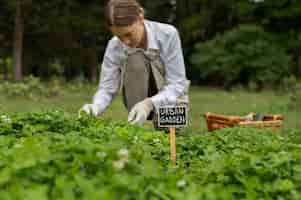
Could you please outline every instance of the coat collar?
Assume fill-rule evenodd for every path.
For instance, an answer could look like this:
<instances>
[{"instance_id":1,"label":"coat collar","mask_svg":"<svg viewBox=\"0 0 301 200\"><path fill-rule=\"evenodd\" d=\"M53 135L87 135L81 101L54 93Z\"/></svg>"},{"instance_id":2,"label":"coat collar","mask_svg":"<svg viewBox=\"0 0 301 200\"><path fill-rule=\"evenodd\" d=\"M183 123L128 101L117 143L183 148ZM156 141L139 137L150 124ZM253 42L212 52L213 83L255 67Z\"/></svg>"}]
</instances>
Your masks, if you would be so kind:
<instances>
[{"instance_id":1,"label":"coat collar","mask_svg":"<svg viewBox=\"0 0 301 200\"><path fill-rule=\"evenodd\" d=\"M148 49L159 50L159 48L155 35L156 30L153 30L151 25L151 21L145 19L144 21L144 25L147 35Z\"/></svg>"}]
</instances>

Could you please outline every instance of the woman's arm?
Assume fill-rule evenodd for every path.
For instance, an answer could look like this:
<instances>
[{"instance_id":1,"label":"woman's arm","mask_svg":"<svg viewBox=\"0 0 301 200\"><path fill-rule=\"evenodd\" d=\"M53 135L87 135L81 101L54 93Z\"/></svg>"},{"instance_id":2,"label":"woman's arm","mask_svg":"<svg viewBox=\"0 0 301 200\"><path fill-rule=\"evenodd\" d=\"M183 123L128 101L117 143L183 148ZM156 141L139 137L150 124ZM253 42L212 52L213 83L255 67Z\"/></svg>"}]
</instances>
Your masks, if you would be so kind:
<instances>
[{"instance_id":1,"label":"woman's arm","mask_svg":"<svg viewBox=\"0 0 301 200\"><path fill-rule=\"evenodd\" d=\"M100 82L98 90L94 96L93 101L93 103L98 105L102 113L103 112L104 112L111 103L113 99L117 93L119 88L121 77L121 55L120 46L119 46L117 41L113 39L111 39L107 47L101 67L101 69Z\"/></svg>"},{"instance_id":2,"label":"woman's arm","mask_svg":"<svg viewBox=\"0 0 301 200\"><path fill-rule=\"evenodd\" d=\"M155 107L160 107L158 106L165 105L176 104L178 98L184 95L188 92L190 81L187 80L186 76L185 67L180 37L176 28L172 27L170 30L170 36L167 41L162 44L162 56L161 56L165 66L165 74L166 84L160 92L156 95L150 98Z\"/></svg>"}]
</instances>

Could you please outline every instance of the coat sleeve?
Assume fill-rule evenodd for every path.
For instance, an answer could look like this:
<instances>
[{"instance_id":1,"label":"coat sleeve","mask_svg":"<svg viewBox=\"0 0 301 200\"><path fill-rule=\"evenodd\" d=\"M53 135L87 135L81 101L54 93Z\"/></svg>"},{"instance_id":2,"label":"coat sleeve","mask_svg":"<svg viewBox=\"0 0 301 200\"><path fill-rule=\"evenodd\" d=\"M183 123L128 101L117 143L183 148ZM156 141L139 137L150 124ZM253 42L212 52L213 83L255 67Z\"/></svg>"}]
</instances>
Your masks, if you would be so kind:
<instances>
[{"instance_id":1,"label":"coat sleeve","mask_svg":"<svg viewBox=\"0 0 301 200\"><path fill-rule=\"evenodd\" d=\"M121 57L122 51L121 53L120 47L117 42L112 39L108 44L105 53L101 67L100 80L99 86L98 89L93 98L93 103L98 105L102 113L103 112L108 108L108 107L111 103L113 99L116 95L118 91L120 83L121 73L121 67L122 63L121 61Z\"/></svg>"},{"instance_id":2,"label":"coat sleeve","mask_svg":"<svg viewBox=\"0 0 301 200\"><path fill-rule=\"evenodd\" d=\"M157 107L164 105L173 105L177 103L177 99L187 93L190 83L186 78L185 66L184 61L180 38L178 32L176 28L172 27L169 32L168 40L163 43L161 51L163 52L161 57L165 66L165 76L166 84L160 92L151 98L153 105Z\"/></svg>"}]
</instances>

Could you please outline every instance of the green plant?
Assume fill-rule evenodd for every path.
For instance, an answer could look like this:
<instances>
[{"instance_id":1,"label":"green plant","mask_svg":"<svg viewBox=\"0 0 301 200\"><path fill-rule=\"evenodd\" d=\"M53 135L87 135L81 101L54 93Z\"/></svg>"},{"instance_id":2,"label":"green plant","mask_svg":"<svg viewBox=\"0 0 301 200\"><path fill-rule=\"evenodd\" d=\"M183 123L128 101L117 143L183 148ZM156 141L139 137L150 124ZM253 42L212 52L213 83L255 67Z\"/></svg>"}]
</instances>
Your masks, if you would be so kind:
<instances>
[{"instance_id":1,"label":"green plant","mask_svg":"<svg viewBox=\"0 0 301 200\"><path fill-rule=\"evenodd\" d=\"M46 97L55 96L59 94L59 89L58 85L51 85L47 87L44 83L42 83L38 77L30 76L28 76L24 78L24 82L19 83L9 82L5 82L0 85L0 93L1 93L10 97L26 97L32 99L38 99L42 97Z\"/></svg>"},{"instance_id":2,"label":"green plant","mask_svg":"<svg viewBox=\"0 0 301 200\"><path fill-rule=\"evenodd\" d=\"M191 58L191 63L200 69L200 78L209 82L218 82L226 87L231 87L239 82L247 85L251 82L255 83L259 89L265 87L273 86L279 83L282 79L288 75L288 69L290 58L286 53L286 48L282 46L281 38L273 35L264 31L261 27L253 25L240 25L240 26L232 30L226 32L222 35L218 35L213 39L204 43L199 43L195 45L196 49Z\"/></svg>"},{"instance_id":3,"label":"green plant","mask_svg":"<svg viewBox=\"0 0 301 200\"><path fill-rule=\"evenodd\" d=\"M169 137L161 132L149 131L123 123L115 123L111 121L87 116L80 118L71 116L67 113L52 111L53 112L15 114L11 115L0 114L0 194L2 200L15 199L37 199L41 200L60 199L72 199L76 200L95 199L189 199L299 199L301 192L301 175L300 171L301 163L300 131L294 130L284 130L275 134L268 130L235 128L219 130L213 134L197 134L186 137L181 136L177 137L177 156L178 164L176 168L170 167L169 150Z\"/></svg>"},{"instance_id":4,"label":"green plant","mask_svg":"<svg viewBox=\"0 0 301 200\"><path fill-rule=\"evenodd\" d=\"M299 85L295 91L290 94L289 109L294 110L301 110L301 88Z\"/></svg>"},{"instance_id":5,"label":"green plant","mask_svg":"<svg viewBox=\"0 0 301 200\"><path fill-rule=\"evenodd\" d=\"M281 83L279 87L279 90L284 93L288 94L292 94L296 92L297 88L297 81L295 77L295 76L290 75L292 76L286 77L284 78Z\"/></svg>"}]
</instances>

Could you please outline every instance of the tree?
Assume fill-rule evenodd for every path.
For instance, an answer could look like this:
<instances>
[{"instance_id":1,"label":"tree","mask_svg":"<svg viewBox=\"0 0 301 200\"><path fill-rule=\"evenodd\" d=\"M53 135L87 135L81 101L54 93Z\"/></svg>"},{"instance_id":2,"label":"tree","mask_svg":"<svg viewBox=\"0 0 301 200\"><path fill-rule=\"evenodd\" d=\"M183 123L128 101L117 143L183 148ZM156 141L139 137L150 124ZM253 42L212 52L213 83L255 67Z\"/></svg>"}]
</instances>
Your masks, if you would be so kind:
<instances>
[{"instance_id":1,"label":"tree","mask_svg":"<svg viewBox=\"0 0 301 200\"><path fill-rule=\"evenodd\" d=\"M24 21L22 11L22 0L16 0L16 10L15 19L14 38L14 45L13 52L14 57L13 62L14 75L14 79L17 81L21 81L23 77L22 76L22 68L23 62L22 64L23 58L22 60L23 50L23 43L24 25Z\"/></svg>"}]
</instances>

